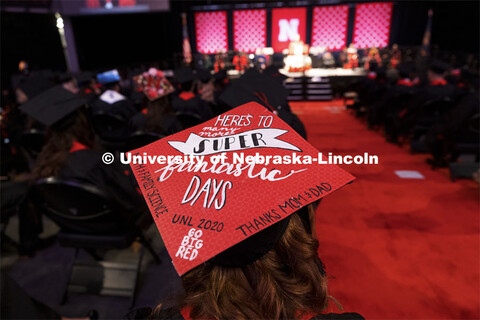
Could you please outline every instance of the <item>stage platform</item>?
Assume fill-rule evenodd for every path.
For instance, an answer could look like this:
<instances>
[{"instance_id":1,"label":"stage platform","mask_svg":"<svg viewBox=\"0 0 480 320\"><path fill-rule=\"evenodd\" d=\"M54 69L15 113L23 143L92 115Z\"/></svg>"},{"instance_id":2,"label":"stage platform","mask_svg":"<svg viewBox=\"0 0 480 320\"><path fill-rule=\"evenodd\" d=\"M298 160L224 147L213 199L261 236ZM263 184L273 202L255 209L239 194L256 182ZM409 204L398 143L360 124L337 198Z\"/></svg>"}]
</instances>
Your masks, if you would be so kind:
<instances>
[{"instance_id":1,"label":"stage platform","mask_svg":"<svg viewBox=\"0 0 480 320\"><path fill-rule=\"evenodd\" d=\"M279 72L291 78L308 77L357 77L366 75L367 71L363 68L357 68L353 70L352 69L336 68L328 68L330 69L322 68L314 68L304 72L289 72L283 69L279 69ZM240 77L241 75L240 71L234 70L228 70L227 73L230 79L234 79Z\"/></svg>"},{"instance_id":2,"label":"stage platform","mask_svg":"<svg viewBox=\"0 0 480 320\"><path fill-rule=\"evenodd\" d=\"M280 69L279 72L291 78L308 77L312 78L315 77L354 77L363 76L367 73L364 68L357 68L354 70L350 69L338 68L329 69L319 68L316 68L305 71L307 72L288 72L283 69Z\"/></svg>"},{"instance_id":3,"label":"stage platform","mask_svg":"<svg viewBox=\"0 0 480 320\"><path fill-rule=\"evenodd\" d=\"M367 75L367 71L363 68L350 69L336 68L331 69L321 68L316 68L303 72L288 72L283 69L279 69L279 72L289 77L284 82L285 87L289 89L288 101L328 101L333 100L336 92L340 92L344 86L357 78ZM240 71L234 70L227 71L228 76L231 80L238 79L241 75Z\"/></svg>"}]
</instances>

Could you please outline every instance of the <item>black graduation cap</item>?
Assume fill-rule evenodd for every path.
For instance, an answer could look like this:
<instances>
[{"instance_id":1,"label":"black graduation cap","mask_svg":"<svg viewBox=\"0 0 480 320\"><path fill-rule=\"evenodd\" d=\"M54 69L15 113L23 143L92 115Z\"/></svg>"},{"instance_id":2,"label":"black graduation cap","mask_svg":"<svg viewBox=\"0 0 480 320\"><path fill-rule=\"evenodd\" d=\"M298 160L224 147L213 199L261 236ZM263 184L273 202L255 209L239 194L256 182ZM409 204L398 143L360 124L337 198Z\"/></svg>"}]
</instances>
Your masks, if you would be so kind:
<instances>
[{"instance_id":1,"label":"black graduation cap","mask_svg":"<svg viewBox=\"0 0 480 320\"><path fill-rule=\"evenodd\" d=\"M227 73L226 70L220 70L220 71L214 74L214 77L215 81L222 81L227 77Z\"/></svg>"},{"instance_id":2,"label":"black graduation cap","mask_svg":"<svg viewBox=\"0 0 480 320\"><path fill-rule=\"evenodd\" d=\"M213 76L212 75L210 71L205 69L198 69L196 73L197 77L201 82L206 83L211 80Z\"/></svg>"},{"instance_id":3,"label":"black graduation cap","mask_svg":"<svg viewBox=\"0 0 480 320\"><path fill-rule=\"evenodd\" d=\"M401 63L397 68L400 76L401 78L405 78L409 77L413 70L413 66L411 64L407 63Z\"/></svg>"},{"instance_id":4,"label":"black graduation cap","mask_svg":"<svg viewBox=\"0 0 480 320\"><path fill-rule=\"evenodd\" d=\"M46 90L51 86L51 82L49 77L46 73L40 72L30 74L29 76L22 76L13 80L18 82L14 85L21 90L26 94L29 99L31 99L42 92Z\"/></svg>"},{"instance_id":5,"label":"black graduation cap","mask_svg":"<svg viewBox=\"0 0 480 320\"><path fill-rule=\"evenodd\" d=\"M60 72L56 74L56 77L57 83L63 83L71 81L73 78L72 74L71 74L67 72Z\"/></svg>"},{"instance_id":6,"label":"black graduation cap","mask_svg":"<svg viewBox=\"0 0 480 320\"><path fill-rule=\"evenodd\" d=\"M174 72L174 78L176 82L181 83L186 83L191 82L196 79L192 69L188 67L182 67L184 68L176 69Z\"/></svg>"},{"instance_id":7,"label":"black graduation cap","mask_svg":"<svg viewBox=\"0 0 480 320\"><path fill-rule=\"evenodd\" d=\"M216 265L229 268L236 268L243 267L250 264L259 259L271 250L283 235L289 223L291 216L288 217L265 229L259 232L239 243L229 248L213 258L212 257L212 262Z\"/></svg>"},{"instance_id":8,"label":"black graduation cap","mask_svg":"<svg viewBox=\"0 0 480 320\"><path fill-rule=\"evenodd\" d=\"M251 101L256 101L272 111L277 110L286 103L288 95L288 90L277 81L274 80L267 75L256 72L247 73L235 82L228 88L224 92L219 98L222 101L231 107L236 107Z\"/></svg>"},{"instance_id":9,"label":"black graduation cap","mask_svg":"<svg viewBox=\"0 0 480 320\"><path fill-rule=\"evenodd\" d=\"M216 265L229 268L236 268L246 266L259 259L271 250L283 235L290 221L291 216L288 217L265 229L259 232L239 243L233 246L214 257L211 261ZM300 217L308 233L312 232L308 211L308 207L302 207L296 212ZM323 275L327 274L325 273L323 262L320 267ZM319 200L316 204L318 205Z\"/></svg>"},{"instance_id":10,"label":"black graduation cap","mask_svg":"<svg viewBox=\"0 0 480 320\"><path fill-rule=\"evenodd\" d=\"M278 81L281 83L288 78L287 76L281 73L280 73L278 68L273 66L274 65L269 65L263 72L264 74L269 76Z\"/></svg>"},{"instance_id":11,"label":"black graduation cap","mask_svg":"<svg viewBox=\"0 0 480 320\"><path fill-rule=\"evenodd\" d=\"M433 60L430 66L429 70L430 70L437 74L443 74L449 69L449 65L446 63L442 61L438 60Z\"/></svg>"},{"instance_id":12,"label":"black graduation cap","mask_svg":"<svg viewBox=\"0 0 480 320\"><path fill-rule=\"evenodd\" d=\"M63 88L62 86L58 85L44 92L20 106L20 110L31 116L40 122L47 126L52 126L86 104L87 100Z\"/></svg>"},{"instance_id":13,"label":"black graduation cap","mask_svg":"<svg viewBox=\"0 0 480 320\"><path fill-rule=\"evenodd\" d=\"M260 73L257 69L253 68L248 68L244 73L241 78L244 79L249 79L250 77L254 77L260 74Z\"/></svg>"}]
</instances>

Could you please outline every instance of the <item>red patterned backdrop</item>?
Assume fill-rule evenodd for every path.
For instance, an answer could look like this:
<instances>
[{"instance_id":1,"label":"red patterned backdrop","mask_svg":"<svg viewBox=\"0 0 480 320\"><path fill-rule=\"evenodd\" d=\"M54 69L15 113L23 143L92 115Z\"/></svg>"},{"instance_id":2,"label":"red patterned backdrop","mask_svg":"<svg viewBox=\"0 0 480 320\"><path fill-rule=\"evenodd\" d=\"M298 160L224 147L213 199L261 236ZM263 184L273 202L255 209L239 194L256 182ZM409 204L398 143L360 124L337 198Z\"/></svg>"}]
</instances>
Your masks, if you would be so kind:
<instances>
[{"instance_id":1,"label":"red patterned backdrop","mask_svg":"<svg viewBox=\"0 0 480 320\"><path fill-rule=\"evenodd\" d=\"M208 54L215 53L221 50L228 50L227 18L226 11L215 11L211 12L195 12L195 25L196 37L197 51L201 53L206 53Z\"/></svg>"},{"instance_id":2,"label":"red patterned backdrop","mask_svg":"<svg viewBox=\"0 0 480 320\"><path fill-rule=\"evenodd\" d=\"M312 46L317 46L326 47L330 50L336 51L341 49L346 46L348 18L348 5L341 5L337 6L331 6L315 7L313 11L312 42Z\"/></svg>"},{"instance_id":3,"label":"red patterned backdrop","mask_svg":"<svg viewBox=\"0 0 480 320\"><path fill-rule=\"evenodd\" d=\"M374 3L356 4L353 42L357 48L382 47L388 46L390 32L393 3L389 2L384 2L380 3Z\"/></svg>"},{"instance_id":4,"label":"red patterned backdrop","mask_svg":"<svg viewBox=\"0 0 480 320\"><path fill-rule=\"evenodd\" d=\"M233 12L233 24L234 50L252 53L258 48L266 47L266 9L257 9L255 10L237 10Z\"/></svg>"}]
</instances>

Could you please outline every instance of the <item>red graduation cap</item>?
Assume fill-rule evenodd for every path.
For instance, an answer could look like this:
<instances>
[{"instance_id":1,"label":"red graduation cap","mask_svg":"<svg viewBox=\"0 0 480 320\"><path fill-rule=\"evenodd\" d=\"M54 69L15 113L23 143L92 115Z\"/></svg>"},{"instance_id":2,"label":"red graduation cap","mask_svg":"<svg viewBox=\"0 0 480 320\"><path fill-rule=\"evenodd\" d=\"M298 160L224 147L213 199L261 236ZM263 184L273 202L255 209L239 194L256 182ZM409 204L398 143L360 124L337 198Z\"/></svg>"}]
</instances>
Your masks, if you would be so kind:
<instances>
[{"instance_id":1,"label":"red graduation cap","mask_svg":"<svg viewBox=\"0 0 480 320\"><path fill-rule=\"evenodd\" d=\"M130 164L178 274L182 275L235 245L282 220L301 208L327 195L355 179L352 175L333 164L318 164L319 152L278 117L256 102L250 102L203 123L130 152L131 159L142 157L155 163ZM313 164L308 164L307 156L313 160ZM222 164L220 157L223 153L225 159Z\"/></svg>"}]
</instances>

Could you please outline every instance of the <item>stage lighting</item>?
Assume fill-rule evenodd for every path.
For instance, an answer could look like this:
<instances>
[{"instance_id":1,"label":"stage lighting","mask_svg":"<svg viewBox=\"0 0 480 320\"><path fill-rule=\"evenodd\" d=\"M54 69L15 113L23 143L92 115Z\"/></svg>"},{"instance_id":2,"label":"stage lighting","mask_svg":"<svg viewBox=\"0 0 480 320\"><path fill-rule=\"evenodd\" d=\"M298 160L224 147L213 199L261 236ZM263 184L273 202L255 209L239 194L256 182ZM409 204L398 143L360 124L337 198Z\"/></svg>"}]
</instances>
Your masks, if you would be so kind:
<instances>
[{"instance_id":1,"label":"stage lighting","mask_svg":"<svg viewBox=\"0 0 480 320\"><path fill-rule=\"evenodd\" d=\"M57 13L55 14L56 20L56 26L58 29L62 29L64 28L64 24L63 19L59 13Z\"/></svg>"}]
</instances>

